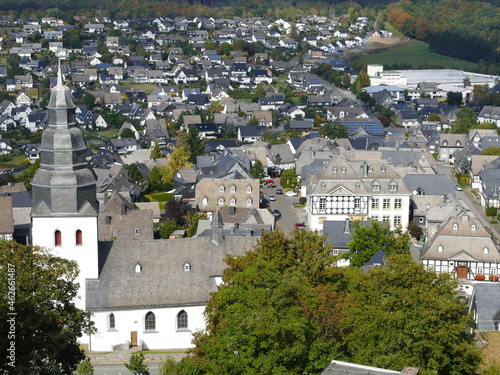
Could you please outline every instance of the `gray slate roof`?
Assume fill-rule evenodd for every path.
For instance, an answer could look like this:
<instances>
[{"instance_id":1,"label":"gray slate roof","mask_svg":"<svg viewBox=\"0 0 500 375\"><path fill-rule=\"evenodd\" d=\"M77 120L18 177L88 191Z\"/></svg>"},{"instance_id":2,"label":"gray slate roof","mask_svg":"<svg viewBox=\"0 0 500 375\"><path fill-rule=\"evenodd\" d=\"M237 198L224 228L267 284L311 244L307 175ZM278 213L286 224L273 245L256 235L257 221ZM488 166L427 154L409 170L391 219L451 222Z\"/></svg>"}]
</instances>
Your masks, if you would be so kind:
<instances>
[{"instance_id":1,"label":"gray slate roof","mask_svg":"<svg viewBox=\"0 0 500 375\"><path fill-rule=\"evenodd\" d=\"M99 265L101 269L98 280L87 280L87 309L91 311L100 311L104 310L204 305L212 292L216 291L215 277L221 276L226 266L223 260L227 254L238 256L242 255L256 244L257 237L226 237L218 247L212 241L212 237L142 241L116 241L112 243L100 243ZM190 263L191 271L183 271L186 263ZM142 271L137 273L135 269L137 264L141 265Z\"/></svg>"},{"instance_id":2,"label":"gray slate roof","mask_svg":"<svg viewBox=\"0 0 500 375\"><path fill-rule=\"evenodd\" d=\"M500 321L500 300L498 297L500 294L500 283L476 283L474 286L474 303L477 314L477 328L483 331L496 331L495 322Z\"/></svg>"}]
</instances>

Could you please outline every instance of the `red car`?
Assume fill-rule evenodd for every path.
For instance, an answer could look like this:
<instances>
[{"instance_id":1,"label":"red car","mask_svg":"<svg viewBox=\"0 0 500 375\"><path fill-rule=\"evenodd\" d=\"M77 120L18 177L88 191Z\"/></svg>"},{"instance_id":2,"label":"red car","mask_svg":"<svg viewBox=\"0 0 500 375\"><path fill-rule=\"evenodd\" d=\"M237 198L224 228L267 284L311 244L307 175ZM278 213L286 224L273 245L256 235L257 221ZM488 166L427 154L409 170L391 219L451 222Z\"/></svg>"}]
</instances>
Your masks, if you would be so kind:
<instances>
[{"instance_id":1,"label":"red car","mask_svg":"<svg viewBox=\"0 0 500 375\"><path fill-rule=\"evenodd\" d=\"M305 229L306 225L305 222L301 222L299 223L295 223L295 228L298 229Z\"/></svg>"}]
</instances>

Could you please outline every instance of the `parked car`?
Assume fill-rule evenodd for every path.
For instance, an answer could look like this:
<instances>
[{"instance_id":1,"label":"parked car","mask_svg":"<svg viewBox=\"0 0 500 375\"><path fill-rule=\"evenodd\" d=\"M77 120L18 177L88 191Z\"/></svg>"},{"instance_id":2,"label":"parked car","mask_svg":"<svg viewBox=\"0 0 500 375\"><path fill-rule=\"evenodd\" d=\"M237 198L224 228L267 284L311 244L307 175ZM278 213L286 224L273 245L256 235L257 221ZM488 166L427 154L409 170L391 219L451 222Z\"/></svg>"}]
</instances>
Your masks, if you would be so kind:
<instances>
[{"instance_id":1,"label":"parked car","mask_svg":"<svg viewBox=\"0 0 500 375\"><path fill-rule=\"evenodd\" d=\"M281 210L276 209L275 208L273 212L275 217L278 218L282 216L281 212L279 211Z\"/></svg>"},{"instance_id":2,"label":"parked car","mask_svg":"<svg viewBox=\"0 0 500 375\"><path fill-rule=\"evenodd\" d=\"M288 197L295 197L299 195L296 192L292 191L288 191L284 194Z\"/></svg>"},{"instance_id":3,"label":"parked car","mask_svg":"<svg viewBox=\"0 0 500 375\"><path fill-rule=\"evenodd\" d=\"M305 222L298 222L300 223L295 223L295 228L298 229L305 229L306 225Z\"/></svg>"},{"instance_id":4,"label":"parked car","mask_svg":"<svg viewBox=\"0 0 500 375\"><path fill-rule=\"evenodd\" d=\"M283 193L282 189L277 189L276 192L277 195L282 195Z\"/></svg>"},{"instance_id":5,"label":"parked car","mask_svg":"<svg viewBox=\"0 0 500 375\"><path fill-rule=\"evenodd\" d=\"M268 183L267 186L269 188L274 188L277 186L273 183Z\"/></svg>"},{"instance_id":6,"label":"parked car","mask_svg":"<svg viewBox=\"0 0 500 375\"><path fill-rule=\"evenodd\" d=\"M456 183L455 187L457 191L463 191L463 189L461 185L457 184Z\"/></svg>"},{"instance_id":7,"label":"parked car","mask_svg":"<svg viewBox=\"0 0 500 375\"><path fill-rule=\"evenodd\" d=\"M273 195L269 195L269 201L275 201L276 199L277 198Z\"/></svg>"}]
</instances>

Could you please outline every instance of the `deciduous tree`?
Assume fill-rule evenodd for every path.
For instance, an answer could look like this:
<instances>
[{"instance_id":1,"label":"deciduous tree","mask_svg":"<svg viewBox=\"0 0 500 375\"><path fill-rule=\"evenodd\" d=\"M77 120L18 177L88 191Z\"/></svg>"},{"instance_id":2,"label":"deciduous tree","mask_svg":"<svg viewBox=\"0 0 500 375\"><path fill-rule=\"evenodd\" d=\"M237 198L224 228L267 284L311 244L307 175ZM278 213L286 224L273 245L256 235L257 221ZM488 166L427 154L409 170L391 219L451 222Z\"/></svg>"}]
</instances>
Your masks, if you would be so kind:
<instances>
[{"instance_id":1,"label":"deciduous tree","mask_svg":"<svg viewBox=\"0 0 500 375\"><path fill-rule=\"evenodd\" d=\"M289 239L279 230L264 235L257 245L243 257L226 257L228 266L223 276L223 283L209 301L205 313L208 325L206 331L195 333L195 356L205 373L217 375L235 374L309 374L318 373L334 358L343 359L337 323L340 318L343 299L334 282L337 278L331 264L330 249L324 246L324 238L311 231L294 231Z\"/></svg>"},{"instance_id":2,"label":"deciduous tree","mask_svg":"<svg viewBox=\"0 0 500 375\"><path fill-rule=\"evenodd\" d=\"M377 267L366 275L359 270L352 270L352 276L349 280L349 291L350 303L346 306L341 325L351 360L356 363L391 369L400 371L405 366L419 367L421 375L447 374L460 375L477 374L477 369L480 359L470 327L471 317L465 313L466 305L456 294L456 281L446 274L437 274L433 271L426 271L421 264L414 262L409 254L388 255L387 268Z\"/></svg>"},{"instance_id":3,"label":"deciduous tree","mask_svg":"<svg viewBox=\"0 0 500 375\"><path fill-rule=\"evenodd\" d=\"M27 247L12 241L0 240L0 312L5 321L0 325L0 349L4 356L0 364L0 373L24 375L46 375L69 374L76 369L78 364L85 356L77 340L85 332L90 333L92 329L89 314L77 308L74 303L78 290L78 285L75 281L79 269L75 262L53 256L46 251L36 247ZM12 354L12 358L6 357Z\"/></svg>"},{"instance_id":4,"label":"deciduous tree","mask_svg":"<svg viewBox=\"0 0 500 375\"><path fill-rule=\"evenodd\" d=\"M347 138L348 136L348 128L340 123L336 121L330 121L326 123L325 123L319 130L320 135L329 139L334 140L332 139Z\"/></svg>"}]
</instances>

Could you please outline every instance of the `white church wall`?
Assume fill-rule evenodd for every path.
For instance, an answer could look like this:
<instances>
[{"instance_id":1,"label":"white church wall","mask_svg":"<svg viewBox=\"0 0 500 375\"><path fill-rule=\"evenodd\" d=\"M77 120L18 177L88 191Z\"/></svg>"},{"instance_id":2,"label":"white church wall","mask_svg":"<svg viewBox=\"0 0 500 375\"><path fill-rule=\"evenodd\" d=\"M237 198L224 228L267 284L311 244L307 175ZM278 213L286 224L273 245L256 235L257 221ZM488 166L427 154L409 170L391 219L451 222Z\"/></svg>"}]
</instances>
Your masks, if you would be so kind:
<instances>
[{"instance_id":1,"label":"white church wall","mask_svg":"<svg viewBox=\"0 0 500 375\"><path fill-rule=\"evenodd\" d=\"M95 351L110 351L116 345L130 343L132 336L132 332L137 332L137 344L145 349L155 350L158 349L177 349L194 347L192 340L194 332L205 328L205 321L203 315L205 306L191 306L187 307L156 308L148 309L119 310L100 312L94 312L92 317L98 332L90 337L90 350ZM183 310L188 314L188 327L178 329L177 320L177 315ZM147 312L152 312L155 316L155 330L145 330L145 320ZM115 322L115 328L110 330L109 323L109 318L110 314L114 314Z\"/></svg>"}]
</instances>

